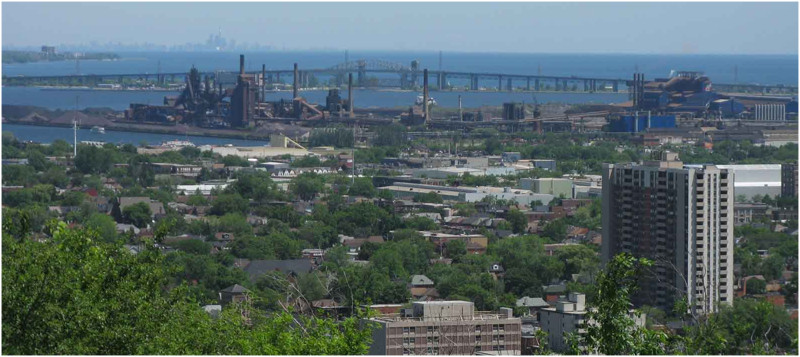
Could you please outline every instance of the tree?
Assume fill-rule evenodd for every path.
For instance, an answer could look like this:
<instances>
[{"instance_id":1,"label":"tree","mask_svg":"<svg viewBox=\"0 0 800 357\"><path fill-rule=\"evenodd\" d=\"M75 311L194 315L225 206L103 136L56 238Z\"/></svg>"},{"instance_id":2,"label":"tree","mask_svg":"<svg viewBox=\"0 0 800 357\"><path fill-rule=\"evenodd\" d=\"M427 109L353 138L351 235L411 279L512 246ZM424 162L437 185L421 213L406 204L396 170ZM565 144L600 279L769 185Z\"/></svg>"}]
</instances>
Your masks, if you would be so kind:
<instances>
[{"instance_id":1,"label":"tree","mask_svg":"<svg viewBox=\"0 0 800 357\"><path fill-rule=\"evenodd\" d=\"M110 150L93 146L79 146L77 154L74 160L75 165L83 174L93 174L104 173L108 171L112 164L112 153Z\"/></svg>"},{"instance_id":2,"label":"tree","mask_svg":"<svg viewBox=\"0 0 800 357\"><path fill-rule=\"evenodd\" d=\"M208 315L192 297L192 288L182 285L168 289L168 275L164 255L149 243L138 255L130 254L119 246L100 242L92 232L68 229L63 222L52 227L53 239L43 243L30 240L15 241L5 230L2 235L3 289L2 349L8 354L84 354L88 355L157 354L366 354L371 340L372 325L360 323L365 314L357 312L354 316L340 321L310 317L294 316L287 311L271 312L262 311L250 304L230 304L217 319ZM213 262L199 256L197 261Z\"/></svg>"},{"instance_id":3,"label":"tree","mask_svg":"<svg viewBox=\"0 0 800 357\"><path fill-rule=\"evenodd\" d=\"M147 226L152 222L151 218L152 214L150 207L147 203L143 202L140 202L133 204L126 207L122 210L122 214L125 220L136 226L136 227L143 228Z\"/></svg>"},{"instance_id":4,"label":"tree","mask_svg":"<svg viewBox=\"0 0 800 357\"><path fill-rule=\"evenodd\" d=\"M247 199L252 199L257 201L261 201L271 199L280 199L282 195L268 173L259 171L257 172L243 172L236 175L236 181L226 188L226 193L237 193Z\"/></svg>"},{"instance_id":5,"label":"tree","mask_svg":"<svg viewBox=\"0 0 800 357\"><path fill-rule=\"evenodd\" d=\"M462 256L467 255L466 244L463 240L458 239L454 240L446 242L446 256L451 259L458 261Z\"/></svg>"},{"instance_id":6,"label":"tree","mask_svg":"<svg viewBox=\"0 0 800 357\"><path fill-rule=\"evenodd\" d=\"M2 165L2 180L5 185L12 185L29 186L37 182L36 177L36 172L33 167L26 165Z\"/></svg>"},{"instance_id":7,"label":"tree","mask_svg":"<svg viewBox=\"0 0 800 357\"><path fill-rule=\"evenodd\" d=\"M232 194L221 194L216 197L213 202L209 214L220 216L230 213L239 213L245 216L249 211L249 204L248 200L244 198L237 193Z\"/></svg>"},{"instance_id":8,"label":"tree","mask_svg":"<svg viewBox=\"0 0 800 357\"><path fill-rule=\"evenodd\" d=\"M567 229L567 225L564 219L558 218L560 219L555 219L546 224L543 230L542 235L551 239L556 242L560 242L566 239Z\"/></svg>"},{"instance_id":9,"label":"tree","mask_svg":"<svg viewBox=\"0 0 800 357\"><path fill-rule=\"evenodd\" d=\"M752 278L747 281L746 285L746 289L748 294L762 294L766 292L766 282L763 280L755 278Z\"/></svg>"},{"instance_id":10,"label":"tree","mask_svg":"<svg viewBox=\"0 0 800 357\"><path fill-rule=\"evenodd\" d=\"M182 240L175 243L174 246L177 249L185 252L190 254L199 255L210 255L211 245L207 243L197 239L185 239L187 240Z\"/></svg>"},{"instance_id":11,"label":"tree","mask_svg":"<svg viewBox=\"0 0 800 357\"><path fill-rule=\"evenodd\" d=\"M376 190L370 178L357 178L348 190L348 194L352 196L362 196L370 198L374 197L376 193Z\"/></svg>"},{"instance_id":12,"label":"tree","mask_svg":"<svg viewBox=\"0 0 800 357\"><path fill-rule=\"evenodd\" d=\"M320 175L313 173L304 173L299 175L290 182L289 189L299 197L304 200L308 201L314 199L324 188L324 181Z\"/></svg>"},{"instance_id":13,"label":"tree","mask_svg":"<svg viewBox=\"0 0 800 357\"><path fill-rule=\"evenodd\" d=\"M499 139L495 136L494 136L492 137L491 137L485 141L485 152L489 155L496 155L501 154L503 150L503 146Z\"/></svg>"},{"instance_id":14,"label":"tree","mask_svg":"<svg viewBox=\"0 0 800 357\"><path fill-rule=\"evenodd\" d=\"M50 165L46 158L44 154L37 150L28 149L28 159L29 165L31 165L37 172L41 172L46 170Z\"/></svg>"},{"instance_id":15,"label":"tree","mask_svg":"<svg viewBox=\"0 0 800 357\"><path fill-rule=\"evenodd\" d=\"M130 158L128 169L128 175L143 187L147 187L152 186L155 181L155 173L151 165L150 157L147 155L137 155Z\"/></svg>"},{"instance_id":16,"label":"tree","mask_svg":"<svg viewBox=\"0 0 800 357\"><path fill-rule=\"evenodd\" d=\"M775 306L763 299L742 298L735 301L733 307L723 304L718 313L700 318L693 326L686 329L686 353L707 355L714 354L777 354L781 353L796 354L797 342L797 323L791 319L785 308Z\"/></svg>"},{"instance_id":17,"label":"tree","mask_svg":"<svg viewBox=\"0 0 800 357\"><path fill-rule=\"evenodd\" d=\"M526 216L520 211L516 209L512 209L507 213L506 219L511 225L514 233L522 233L526 231L528 224L528 220Z\"/></svg>"},{"instance_id":18,"label":"tree","mask_svg":"<svg viewBox=\"0 0 800 357\"><path fill-rule=\"evenodd\" d=\"M69 178L66 174L65 170L62 168L54 166L46 170L41 176L40 181L45 184L50 184L60 188L65 188L69 183Z\"/></svg>"},{"instance_id":19,"label":"tree","mask_svg":"<svg viewBox=\"0 0 800 357\"><path fill-rule=\"evenodd\" d=\"M667 338L664 333L647 330L636 326L634 320L629 316L630 302L630 297L637 287L636 281L645 268L651 266L652 262L646 259L638 259L625 252L614 257L608 264L605 270L598 274L596 285L595 298L587 306L586 321L591 321L586 328L587 332L581 339L587 351L592 354L618 355L629 354L637 355L642 354L651 355L664 353L667 343Z\"/></svg>"},{"instance_id":20,"label":"tree","mask_svg":"<svg viewBox=\"0 0 800 357\"><path fill-rule=\"evenodd\" d=\"M117 238L116 223L113 218L105 214L97 213L92 213L83 225L86 227L95 230L102 239L107 242L114 242Z\"/></svg>"},{"instance_id":21,"label":"tree","mask_svg":"<svg viewBox=\"0 0 800 357\"><path fill-rule=\"evenodd\" d=\"M559 260L565 263L564 278L570 280L573 273L574 274L586 273L593 277L599 268L600 260L596 251L587 245L567 245L559 248L555 255Z\"/></svg>"}]
</instances>

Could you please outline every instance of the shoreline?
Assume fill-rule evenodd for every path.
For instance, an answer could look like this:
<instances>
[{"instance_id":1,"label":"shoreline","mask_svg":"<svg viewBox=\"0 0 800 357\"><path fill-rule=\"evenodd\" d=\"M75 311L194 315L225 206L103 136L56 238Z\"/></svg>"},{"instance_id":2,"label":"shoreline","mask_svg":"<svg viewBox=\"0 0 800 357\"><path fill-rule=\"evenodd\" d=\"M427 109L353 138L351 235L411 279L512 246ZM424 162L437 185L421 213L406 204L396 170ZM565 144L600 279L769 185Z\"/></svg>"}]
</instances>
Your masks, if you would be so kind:
<instances>
[{"instance_id":1,"label":"shoreline","mask_svg":"<svg viewBox=\"0 0 800 357\"><path fill-rule=\"evenodd\" d=\"M193 130L201 130L200 132L194 131L182 132L178 130L157 130L161 128L134 127L125 125L127 126L121 126L103 127L108 131L139 133L169 135L190 136L199 137L229 139L252 141L269 141L269 135L264 135L252 133L219 133L209 132L204 128L193 128ZM71 128L73 125L56 123L41 123L20 121L10 120L6 119L2 124L22 125L44 127ZM86 125L77 125L81 129L91 129L94 125L90 126ZM210 130L221 130L219 129L207 129ZM141 124L132 124L135 125L143 125Z\"/></svg>"}]
</instances>

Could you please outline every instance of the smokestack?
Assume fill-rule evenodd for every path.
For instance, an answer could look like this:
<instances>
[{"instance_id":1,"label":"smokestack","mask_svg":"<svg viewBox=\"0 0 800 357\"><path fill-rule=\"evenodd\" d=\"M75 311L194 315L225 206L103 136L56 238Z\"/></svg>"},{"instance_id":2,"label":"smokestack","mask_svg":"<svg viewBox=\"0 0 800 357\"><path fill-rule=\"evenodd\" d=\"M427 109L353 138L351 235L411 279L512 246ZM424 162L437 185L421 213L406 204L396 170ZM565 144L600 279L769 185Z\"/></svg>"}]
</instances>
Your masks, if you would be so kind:
<instances>
[{"instance_id":1,"label":"smokestack","mask_svg":"<svg viewBox=\"0 0 800 357\"><path fill-rule=\"evenodd\" d=\"M428 90L428 70L424 68L423 75L423 107L424 119L426 123L429 119L428 106L429 95Z\"/></svg>"},{"instance_id":2,"label":"smokestack","mask_svg":"<svg viewBox=\"0 0 800 357\"><path fill-rule=\"evenodd\" d=\"M298 64L294 62L294 70L293 89L293 99L298 97Z\"/></svg>"},{"instance_id":3,"label":"smokestack","mask_svg":"<svg viewBox=\"0 0 800 357\"><path fill-rule=\"evenodd\" d=\"M240 76L243 76L245 73L245 56L242 54L240 54Z\"/></svg>"},{"instance_id":4,"label":"smokestack","mask_svg":"<svg viewBox=\"0 0 800 357\"><path fill-rule=\"evenodd\" d=\"M460 94L458 97L459 113L459 121L463 121L462 103L462 99Z\"/></svg>"},{"instance_id":5,"label":"smokestack","mask_svg":"<svg viewBox=\"0 0 800 357\"><path fill-rule=\"evenodd\" d=\"M353 77L352 73L348 73L348 102L349 116L354 118L353 99L352 87L353 83Z\"/></svg>"},{"instance_id":6,"label":"smokestack","mask_svg":"<svg viewBox=\"0 0 800 357\"><path fill-rule=\"evenodd\" d=\"M265 97L266 91L265 93L266 85L266 68L265 64L262 64L262 68L261 87L261 101L265 103Z\"/></svg>"}]
</instances>

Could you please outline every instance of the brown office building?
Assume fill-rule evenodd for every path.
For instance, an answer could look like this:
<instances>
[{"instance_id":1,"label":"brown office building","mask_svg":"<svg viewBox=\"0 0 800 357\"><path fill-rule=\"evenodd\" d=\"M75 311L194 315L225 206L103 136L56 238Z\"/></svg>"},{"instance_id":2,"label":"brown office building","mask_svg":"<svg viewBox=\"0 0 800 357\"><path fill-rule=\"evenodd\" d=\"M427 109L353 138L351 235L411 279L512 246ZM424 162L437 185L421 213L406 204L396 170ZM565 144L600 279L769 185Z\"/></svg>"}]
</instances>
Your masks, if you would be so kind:
<instances>
[{"instance_id":1,"label":"brown office building","mask_svg":"<svg viewBox=\"0 0 800 357\"><path fill-rule=\"evenodd\" d=\"M398 314L387 314L368 320L377 324L373 333L373 341L369 353L371 355L462 355L487 354L519 355L521 347L521 320L512 316L512 309L501 309L500 313L474 311L474 303L466 301L432 301L413 303L412 307Z\"/></svg>"}]
</instances>

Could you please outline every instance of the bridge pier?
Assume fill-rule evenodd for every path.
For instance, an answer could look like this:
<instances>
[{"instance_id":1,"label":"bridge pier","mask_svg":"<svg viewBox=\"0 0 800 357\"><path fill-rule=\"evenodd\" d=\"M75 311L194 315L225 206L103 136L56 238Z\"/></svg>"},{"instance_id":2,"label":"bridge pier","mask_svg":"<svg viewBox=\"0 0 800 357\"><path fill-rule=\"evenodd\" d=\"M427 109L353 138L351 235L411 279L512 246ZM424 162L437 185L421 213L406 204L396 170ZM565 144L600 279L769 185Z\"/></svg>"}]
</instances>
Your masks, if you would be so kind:
<instances>
[{"instance_id":1,"label":"bridge pier","mask_svg":"<svg viewBox=\"0 0 800 357\"><path fill-rule=\"evenodd\" d=\"M502 76L498 76L498 84L497 89L498 91L502 91Z\"/></svg>"},{"instance_id":2,"label":"bridge pier","mask_svg":"<svg viewBox=\"0 0 800 357\"><path fill-rule=\"evenodd\" d=\"M530 91L531 90L530 81L530 77L526 77L526 91Z\"/></svg>"},{"instance_id":3,"label":"bridge pier","mask_svg":"<svg viewBox=\"0 0 800 357\"><path fill-rule=\"evenodd\" d=\"M619 81L615 81L612 83L613 91L615 93L619 92Z\"/></svg>"},{"instance_id":4,"label":"bridge pier","mask_svg":"<svg viewBox=\"0 0 800 357\"><path fill-rule=\"evenodd\" d=\"M536 78L535 81L535 91L540 91L540 82L538 78Z\"/></svg>"},{"instance_id":5,"label":"bridge pier","mask_svg":"<svg viewBox=\"0 0 800 357\"><path fill-rule=\"evenodd\" d=\"M566 79L563 81L563 85L562 89L563 91L567 91L569 89L568 86L568 80Z\"/></svg>"},{"instance_id":6,"label":"bridge pier","mask_svg":"<svg viewBox=\"0 0 800 357\"><path fill-rule=\"evenodd\" d=\"M478 77L475 75L470 75L470 90L477 91L479 87L478 82Z\"/></svg>"},{"instance_id":7,"label":"bridge pier","mask_svg":"<svg viewBox=\"0 0 800 357\"><path fill-rule=\"evenodd\" d=\"M513 91L513 87L512 78L508 78L506 87L508 91Z\"/></svg>"}]
</instances>

